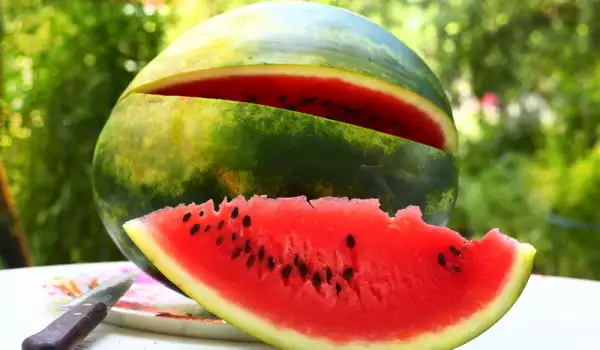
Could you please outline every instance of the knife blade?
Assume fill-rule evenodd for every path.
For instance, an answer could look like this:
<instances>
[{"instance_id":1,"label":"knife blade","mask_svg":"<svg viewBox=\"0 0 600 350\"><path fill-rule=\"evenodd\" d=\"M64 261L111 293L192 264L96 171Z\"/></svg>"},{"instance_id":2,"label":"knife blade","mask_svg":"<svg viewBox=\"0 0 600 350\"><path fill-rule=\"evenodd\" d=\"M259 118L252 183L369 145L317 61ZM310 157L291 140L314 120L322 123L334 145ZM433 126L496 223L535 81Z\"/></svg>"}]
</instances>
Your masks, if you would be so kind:
<instances>
[{"instance_id":1,"label":"knife blade","mask_svg":"<svg viewBox=\"0 0 600 350\"><path fill-rule=\"evenodd\" d=\"M87 337L105 318L109 309L120 299L131 286L138 276L138 272L129 272L114 276L90 290L71 300L58 309L66 311L41 331L26 338L22 344L22 350L65 350L72 349Z\"/></svg>"}]
</instances>

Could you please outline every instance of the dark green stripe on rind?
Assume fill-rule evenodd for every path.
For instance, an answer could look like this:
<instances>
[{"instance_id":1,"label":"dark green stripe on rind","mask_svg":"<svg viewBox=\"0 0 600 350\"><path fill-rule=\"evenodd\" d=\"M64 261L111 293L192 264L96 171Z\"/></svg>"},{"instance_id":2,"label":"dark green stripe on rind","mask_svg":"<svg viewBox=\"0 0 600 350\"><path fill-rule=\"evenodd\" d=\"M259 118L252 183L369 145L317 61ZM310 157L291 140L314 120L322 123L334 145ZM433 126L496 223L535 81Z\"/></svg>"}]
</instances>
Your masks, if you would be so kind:
<instances>
[{"instance_id":1,"label":"dark green stripe on rind","mask_svg":"<svg viewBox=\"0 0 600 350\"><path fill-rule=\"evenodd\" d=\"M192 202L200 203L212 198L217 204L226 196L265 194L271 197L306 195L310 198L329 196L361 198L379 198L383 209L391 213L408 205L421 205L426 222L444 225L456 199L457 171L453 157L444 151L364 128L290 111L251 104L208 99L140 94L134 93L125 98L116 106L97 143L93 166L93 178L100 214L112 237L128 258L144 268L151 266L122 230L121 225L126 221L166 206Z\"/></svg>"},{"instance_id":2,"label":"dark green stripe on rind","mask_svg":"<svg viewBox=\"0 0 600 350\"><path fill-rule=\"evenodd\" d=\"M364 74L413 91L430 101L446 114L449 120L444 131L457 133L453 126L451 106L438 79L420 57L388 31L364 17L341 8L320 4L304 2L263 2L243 7L212 18L184 33L139 73L123 96L131 92L148 92L148 85L161 81L164 86L174 76L216 68L259 65L296 65L328 67Z\"/></svg>"}]
</instances>

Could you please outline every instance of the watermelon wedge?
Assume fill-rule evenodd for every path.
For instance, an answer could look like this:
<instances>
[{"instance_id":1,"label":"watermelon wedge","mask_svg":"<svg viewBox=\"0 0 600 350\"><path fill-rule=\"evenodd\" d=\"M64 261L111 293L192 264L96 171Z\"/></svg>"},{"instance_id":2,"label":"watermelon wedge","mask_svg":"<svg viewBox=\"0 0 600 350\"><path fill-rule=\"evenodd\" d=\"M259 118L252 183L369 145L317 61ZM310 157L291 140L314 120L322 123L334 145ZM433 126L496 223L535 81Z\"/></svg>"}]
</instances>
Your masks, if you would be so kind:
<instances>
[{"instance_id":1,"label":"watermelon wedge","mask_svg":"<svg viewBox=\"0 0 600 350\"><path fill-rule=\"evenodd\" d=\"M399 210L393 218L381 210L377 199L352 200L331 197L308 201L305 197L271 198L256 195L248 200L240 196L230 201L224 200L217 210L213 202L169 207L126 222L123 227L131 239L162 273L189 296L218 316L263 341L282 348L307 349L452 349L479 335L500 319L513 305L521 293L532 271L535 249L529 244L521 243L493 229L480 240L469 241L448 228L429 225L421 220L421 210L417 206Z\"/></svg>"}]
</instances>

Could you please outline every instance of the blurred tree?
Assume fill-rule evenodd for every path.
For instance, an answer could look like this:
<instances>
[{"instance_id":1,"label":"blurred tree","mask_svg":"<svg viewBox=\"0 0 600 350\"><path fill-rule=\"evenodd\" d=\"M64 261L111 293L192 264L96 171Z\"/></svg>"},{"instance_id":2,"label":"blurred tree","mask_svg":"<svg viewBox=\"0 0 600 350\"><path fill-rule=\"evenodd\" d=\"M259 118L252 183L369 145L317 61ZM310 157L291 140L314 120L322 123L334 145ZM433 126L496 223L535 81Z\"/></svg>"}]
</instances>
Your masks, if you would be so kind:
<instances>
[{"instance_id":1,"label":"blurred tree","mask_svg":"<svg viewBox=\"0 0 600 350\"><path fill-rule=\"evenodd\" d=\"M15 210L7 179L5 170L3 165L0 161L0 258L6 267L10 268L14 268L31 266L31 257L25 234L23 232L20 221Z\"/></svg>"},{"instance_id":2,"label":"blurred tree","mask_svg":"<svg viewBox=\"0 0 600 350\"><path fill-rule=\"evenodd\" d=\"M29 235L36 264L45 264L118 259L122 257L106 233L99 219L92 199L89 175L95 141L116 100L140 68L157 54L163 33L163 15L154 7L144 7L136 1L52 1L29 0L8 2L7 12L7 45L11 51L7 64L11 74L6 87L7 93L5 100L9 105L8 137L4 137L0 145L12 146L8 151L9 168L17 183L15 187L24 226Z\"/></svg>"},{"instance_id":3,"label":"blurred tree","mask_svg":"<svg viewBox=\"0 0 600 350\"><path fill-rule=\"evenodd\" d=\"M466 79L477 97L493 91L503 102L494 121L480 114L478 119L483 131L478 139L464 142L462 155L463 177L459 207L467 212L476 232L483 233L490 227L501 227L514 236L533 242L540 248L538 263L548 273L600 279L600 237L597 204L600 200L600 157L598 139L600 120L597 111L600 106L600 88L598 84L600 61L600 23L594 19L600 11L600 1L531 0L527 1L509 0L475 1L455 0L440 3L435 20L438 40L435 56L439 64L438 72L448 87L458 80ZM455 104L460 98L460 89L450 89Z\"/></svg>"}]
</instances>

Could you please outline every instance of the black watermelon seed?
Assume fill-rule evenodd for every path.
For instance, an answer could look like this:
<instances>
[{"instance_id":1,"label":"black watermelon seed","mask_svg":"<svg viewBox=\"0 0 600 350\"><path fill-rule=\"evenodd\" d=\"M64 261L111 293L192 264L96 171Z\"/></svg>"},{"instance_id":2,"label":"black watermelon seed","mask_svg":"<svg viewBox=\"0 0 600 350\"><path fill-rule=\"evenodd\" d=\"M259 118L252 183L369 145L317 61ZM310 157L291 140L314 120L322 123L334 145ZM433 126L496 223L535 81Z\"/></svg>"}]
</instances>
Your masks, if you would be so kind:
<instances>
[{"instance_id":1,"label":"black watermelon seed","mask_svg":"<svg viewBox=\"0 0 600 350\"><path fill-rule=\"evenodd\" d=\"M456 272L461 272L461 270L459 266L455 266L454 269Z\"/></svg>"},{"instance_id":2,"label":"black watermelon seed","mask_svg":"<svg viewBox=\"0 0 600 350\"><path fill-rule=\"evenodd\" d=\"M346 107L346 112L351 115L354 115L359 114L363 111L359 109L353 109Z\"/></svg>"},{"instance_id":3,"label":"black watermelon seed","mask_svg":"<svg viewBox=\"0 0 600 350\"><path fill-rule=\"evenodd\" d=\"M330 105L331 104L331 100L323 100L325 101L321 102L321 106L326 107Z\"/></svg>"},{"instance_id":4,"label":"black watermelon seed","mask_svg":"<svg viewBox=\"0 0 600 350\"><path fill-rule=\"evenodd\" d=\"M335 286L337 295L339 296L342 290L342 286L338 283L337 282Z\"/></svg>"},{"instance_id":5,"label":"black watermelon seed","mask_svg":"<svg viewBox=\"0 0 600 350\"><path fill-rule=\"evenodd\" d=\"M298 267L300 275L303 277L305 277L308 273L308 268L306 264L302 263L300 263Z\"/></svg>"},{"instance_id":6,"label":"black watermelon seed","mask_svg":"<svg viewBox=\"0 0 600 350\"><path fill-rule=\"evenodd\" d=\"M254 255L249 255L249 256L246 263L247 266L250 267L254 264L255 260L255 259Z\"/></svg>"},{"instance_id":7,"label":"black watermelon seed","mask_svg":"<svg viewBox=\"0 0 600 350\"><path fill-rule=\"evenodd\" d=\"M248 215L244 216L244 217L242 221L242 225L247 228L251 226L251 219L249 215Z\"/></svg>"},{"instance_id":8,"label":"black watermelon seed","mask_svg":"<svg viewBox=\"0 0 600 350\"><path fill-rule=\"evenodd\" d=\"M322 283L320 274L319 273L315 273L312 277L311 282L312 280L312 284L316 287L320 287L321 283Z\"/></svg>"},{"instance_id":9,"label":"black watermelon seed","mask_svg":"<svg viewBox=\"0 0 600 350\"><path fill-rule=\"evenodd\" d=\"M251 242L250 240L246 240L244 248L244 252L247 253L249 253L251 250Z\"/></svg>"},{"instance_id":10,"label":"black watermelon seed","mask_svg":"<svg viewBox=\"0 0 600 350\"><path fill-rule=\"evenodd\" d=\"M261 260L264 258L264 247L261 246L258 251L258 259Z\"/></svg>"},{"instance_id":11,"label":"black watermelon seed","mask_svg":"<svg viewBox=\"0 0 600 350\"><path fill-rule=\"evenodd\" d=\"M298 266L299 262L299 256L296 254L294 258L294 265L297 266Z\"/></svg>"},{"instance_id":12,"label":"black watermelon seed","mask_svg":"<svg viewBox=\"0 0 600 350\"><path fill-rule=\"evenodd\" d=\"M224 220L220 220L217 226L218 229L222 229L222 228L224 224Z\"/></svg>"},{"instance_id":13,"label":"black watermelon seed","mask_svg":"<svg viewBox=\"0 0 600 350\"><path fill-rule=\"evenodd\" d=\"M232 253L231 258L234 259L235 259L240 256L241 252L242 252L242 248L238 248L240 247L236 248L235 248Z\"/></svg>"},{"instance_id":14,"label":"black watermelon seed","mask_svg":"<svg viewBox=\"0 0 600 350\"><path fill-rule=\"evenodd\" d=\"M216 245L219 246L221 243L222 245L223 239L223 237L221 236L219 236L216 241Z\"/></svg>"},{"instance_id":15,"label":"black watermelon seed","mask_svg":"<svg viewBox=\"0 0 600 350\"><path fill-rule=\"evenodd\" d=\"M346 239L346 243L349 248L354 248L356 243L355 239L353 235L349 234Z\"/></svg>"},{"instance_id":16,"label":"black watermelon seed","mask_svg":"<svg viewBox=\"0 0 600 350\"><path fill-rule=\"evenodd\" d=\"M197 234L200 229L200 225L198 224L194 224L190 230L190 235L192 235L192 236L196 234Z\"/></svg>"},{"instance_id":17,"label":"black watermelon seed","mask_svg":"<svg viewBox=\"0 0 600 350\"><path fill-rule=\"evenodd\" d=\"M275 261L273 257L269 257L267 260L267 265L270 270L273 270L275 267Z\"/></svg>"},{"instance_id":18,"label":"black watermelon seed","mask_svg":"<svg viewBox=\"0 0 600 350\"><path fill-rule=\"evenodd\" d=\"M257 101L257 97L253 95L248 95L246 101L249 103L253 103Z\"/></svg>"},{"instance_id":19,"label":"black watermelon seed","mask_svg":"<svg viewBox=\"0 0 600 350\"><path fill-rule=\"evenodd\" d=\"M199 214L200 217L204 216L204 212L202 209Z\"/></svg>"},{"instance_id":20,"label":"black watermelon seed","mask_svg":"<svg viewBox=\"0 0 600 350\"><path fill-rule=\"evenodd\" d=\"M304 106L312 104L317 101L317 97L309 97L311 98L306 98L301 100L300 103L301 106Z\"/></svg>"},{"instance_id":21,"label":"black watermelon seed","mask_svg":"<svg viewBox=\"0 0 600 350\"><path fill-rule=\"evenodd\" d=\"M332 271L330 267L327 267L325 268L326 276L327 283L330 283L333 276Z\"/></svg>"},{"instance_id":22,"label":"black watermelon seed","mask_svg":"<svg viewBox=\"0 0 600 350\"><path fill-rule=\"evenodd\" d=\"M286 108L290 110L295 111L296 109L296 107L292 104L287 104Z\"/></svg>"},{"instance_id":23,"label":"black watermelon seed","mask_svg":"<svg viewBox=\"0 0 600 350\"><path fill-rule=\"evenodd\" d=\"M346 268L343 273L343 278L347 281L351 279L353 274L353 268L349 267L350 268Z\"/></svg>"},{"instance_id":24,"label":"black watermelon seed","mask_svg":"<svg viewBox=\"0 0 600 350\"><path fill-rule=\"evenodd\" d=\"M392 121L388 123L388 128L395 128L397 125L398 124L394 121Z\"/></svg>"},{"instance_id":25,"label":"black watermelon seed","mask_svg":"<svg viewBox=\"0 0 600 350\"><path fill-rule=\"evenodd\" d=\"M205 227L204 232L208 232L210 230L211 226L212 225L208 225L206 226Z\"/></svg>"},{"instance_id":26,"label":"black watermelon seed","mask_svg":"<svg viewBox=\"0 0 600 350\"><path fill-rule=\"evenodd\" d=\"M446 265L446 261L445 256L443 253L439 253L437 259L439 265L443 267L447 266Z\"/></svg>"},{"instance_id":27,"label":"black watermelon seed","mask_svg":"<svg viewBox=\"0 0 600 350\"><path fill-rule=\"evenodd\" d=\"M371 114L369 118L370 123L371 122L374 122L377 118L378 117L374 114Z\"/></svg>"},{"instance_id":28,"label":"black watermelon seed","mask_svg":"<svg viewBox=\"0 0 600 350\"><path fill-rule=\"evenodd\" d=\"M182 221L185 222L186 222L190 219L192 214L189 212L188 212L184 214L183 217Z\"/></svg>"},{"instance_id":29,"label":"black watermelon seed","mask_svg":"<svg viewBox=\"0 0 600 350\"><path fill-rule=\"evenodd\" d=\"M231 213L231 219L236 219L238 217L239 213L239 209L238 207L234 207Z\"/></svg>"},{"instance_id":30,"label":"black watermelon seed","mask_svg":"<svg viewBox=\"0 0 600 350\"><path fill-rule=\"evenodd\" d=\"M235 241L236 240L238 236L237 233L233 232L231 237L232 241Z\"/></svg>"},{"instance_id":31,"label":"black watermelon seed","mask_svg":"<svg viewBox=\"0 0 600 350\"><path fill-rule=\"evenodd\" d=\"M454 255L459 256L461 255L461 251L455 247L454 246L450 246L449 250L454 254Z\"/></svg>"},{"instance_id":32,"label":"black watermelon seed","mask_svg":"<svg viewBox=\"0 0 600 350\"><path fill-rule=\"evenodd\" d=\"M284 95L282 95L278 97L278 100L282 102L287 100L285 99L288 98Z\"/></svg>"},{"instance_id":33,"label":"black watermelon seed","mask_svg":"<svg viewBox=\"0 0 600 350\"><path fill-rule=\"evenodd\" d=\"M290 275L292 270L292 266L291 265L287 265L281 270L281 274L283 278L288 278Z\"/></svg>"}]
</instances>

